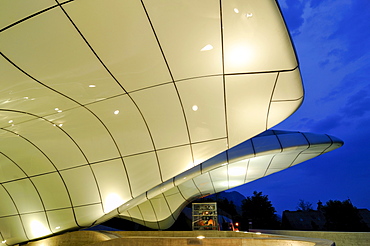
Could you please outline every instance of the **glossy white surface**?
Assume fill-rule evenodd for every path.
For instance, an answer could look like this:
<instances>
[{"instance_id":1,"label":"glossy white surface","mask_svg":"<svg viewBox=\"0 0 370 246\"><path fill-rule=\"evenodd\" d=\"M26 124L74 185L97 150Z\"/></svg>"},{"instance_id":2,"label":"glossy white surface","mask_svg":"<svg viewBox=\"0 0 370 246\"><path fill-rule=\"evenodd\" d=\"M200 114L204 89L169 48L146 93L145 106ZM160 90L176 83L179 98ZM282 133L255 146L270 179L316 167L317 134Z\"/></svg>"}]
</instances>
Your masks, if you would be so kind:
<instances>
[{"instance_id":1,"label":"glossy white surface","mask_svg":"<svg viewBox=\"0 0 370 246\"><path fill-rule=\"evenodd\" d=\"M241 185L266 176L320 155L329 149L333 150L343 145L343 141L327 135L295 132L279 131L267 131L231 149L226 151L231 160L224 162L223 159L216 156L205 162L187 171L185 177L190 177L184 180L184 175L175 176L174 180L178 180L176 186L154 197L148 197L148 200L140 205L141 216L146 217L146 214L160 213L162 217L155 220L145 220L131 215L130 209L125 213L120 214L119 217L131 220L150 227L158 229L165 229L173 224L173 218L177 216L184 206L196 198L201 197L228 189L236 186ZM152 207L146 211L144 204L154 203L168 204L168 206L154 207L154 213ZM286 144L289 138L290 148L285 148L278 143L284 141ZM207 166L208 170L203 169L203 165ZM204 171L200 175L199 168ZM250 155L251 151L255 154ZM166 212L168 207L170 211Z\"/></svg>"},{"instance_id":2,"label":"glossy white surface","mask_svg":"<svg viewBox=\"0 0 370 246\"><path fill-rule=\"evenodd\" d=\"M183 203L201 194L223 190L246 181L240 176L233 182L226 180L228 167L217 169L223 162L206 162L212 157L241 143L285 119L298 108L303 98L303 91L296 56L279 10L274 0L244 1L196 1L165 0L145 1L112 0L38 1L30 2L6 0L1 3L0 40L1 45L0 68L0 192L3 202L0 206L0 237L10 245L78 227L89 226L96 221L102 221L128 209L131 219L165 227L164 221L169 211L177 216ZM195 178L199 186L203 176L217 180L212 188L209 183L201 187L201 192L194 193L195 185L184 182L201 174L199 168L195 173L182 173L202 163L202 172L211 172ZM149 198L153 200L151 206L139 205ZM160 209L164 203L162 199L169 199L168 208ZM154 207L154 218L144 212ZM230 158L237 161L241 155L231 153ZM242 155L250 156L248 147ZM286 149L294 148L287 141ZM316 155L319 149L306 156Z\"/></svg>"}]
</instances>

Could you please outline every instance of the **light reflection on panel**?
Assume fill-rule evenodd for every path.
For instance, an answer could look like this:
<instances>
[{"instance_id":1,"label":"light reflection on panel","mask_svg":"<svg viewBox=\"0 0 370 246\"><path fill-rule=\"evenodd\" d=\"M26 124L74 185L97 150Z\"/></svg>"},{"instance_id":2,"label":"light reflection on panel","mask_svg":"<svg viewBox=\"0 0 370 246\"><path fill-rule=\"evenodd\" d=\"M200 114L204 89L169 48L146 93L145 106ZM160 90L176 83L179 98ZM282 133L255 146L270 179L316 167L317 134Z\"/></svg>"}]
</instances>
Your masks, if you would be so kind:
<instances>
[{"instance_id":1,"label":"light reflection on panel","mask_svg":"<svg viewBox=\"0 0 370 246\"><path fill-rule=\"evenodd\" d=\"M59 210L47 211L48 220L50 225L50 229L51 229L53 233L56 233L64 230L68 228L75 228L78 226L77 225L74 218L73 211L73 210L69 208L70 209L63 209Z\"/></svg>"},{"instance_id":2,"label":"light reflection on panel","mask_svg":"<svg viewBox=\"0 0 370 246\"><path fill-rule=\"evenodd\" d=\"M326 153L330 151L334 150L342 146L341 144L337 143L333 143L332 145L325 149L324 153Z\"/></svg>"},{"instance_id":3,"label":"light reflection on panel","mask_svg":"<svg viewBox=\"0 0 370 246\"><path fill-rule=\"evenodd\" d=\"M143 220L142 214L141 213L139 209L139 206L137 206L132 208L128 211L130 215L131 218L132 216L132 219L136 219Z\"/></svg>"},{"instance_id":4,"label":"light reflection on panel","mask_svg":"<svg viewBox=\"0 0 370 246\"><path fill-rule=\"evenodd\" d=\"M228 166L223 166L219 168L211 171L210 172L211 180L212 180L215 191L215 192L219 192L225 190L229 188L228 184L227 167Z\"/></svg>"},{"instance_id":5,"label":"light reflection on panel","mask_svg":"<svg viewBox=\"0 0 370 246\"><path fill-rule=\"evenodd\" d=\"M154 211L152 206L149 201L146 201L138 206L141 212L144 221L149 221L149 222L153 221L157 221L155 211Z\"/></svg>"},{"instance_id":6,"label":"light reflection on panel","mask_svg":"<svg viewBox=\"0 0 370 246\"><path fill-rule=\"evenodd\" d=\"M183 147L179 147L158 151L158 156L163 180L167 180L193 167L193 163L192 158L190 146L181 146ZM181 156L181 158L178 157Z\"/></svg>"},{"instance_id":7,"label":"light reflection on panel","mask_svg":"<svg viewBox=\"0 0 370 246\"><path fill-rule=\"evenodd\" d=\"M13 132L17 133L18 129L18 125L19 123L35 119L35 116L33 116L20 112L4 111L0 110L0 127ZM1 132L0 132L1 135L3 133Z\"/></svg>"},{"instance_id":8,"label":"light reflection on panel","mask_svg":"<svg viewBox=\"0 0 370 246\"><path fill-rule=\"evenodd\" d=\"M115 145L107 130L104 127L100 121L84 108L77 108L72 110L66 111L61 114L54 115L46 117L45 118L51 121L58 126L62 123L62 129L66 131L73 139L78 145L82 150L88 158L89 162L93 162L120 156Z\"/></svg>"},{"instance_id":9,"label":"light reflection on panel","mask_svg":"<svg viewBox=\"0 0 370 246\"><path fill-rule=\"evenodd\" d=\"M32 181L36 187L43 201L46 210L57 209L72 206L65 186L59 174L57 173L47 174L38 176L31 178Z\"/></svg>"},{"instance_id":10,"label":"light reflection on panel","mask_svg":"<svg viewBox=\"0 0 370 246\"><path fill-rule=\"evenodd\" d=\"M296 159L292 165L293 166L300 163L313 158L319 155L317 153L309 154L304 153L304 154L299 155Z\"/></svg>"},{"instance_id":11,"label":"light reflection on panel","mask_svg":"<svg viewBox=\"0 0 370 246\"><path fill-rule=\"evenodd\" d=\"M316 154L318 155L324 153L324 150L328 148L330 148L328 147L332 145L329 143L325 143L327 144L317 144L312 147L309 148L309 149L305 152L309 154L313 153L311 154Z\"/></svg>"},{"instance_id":12,"label":"light reflection on panel","mask_svg":"<svg viewBox=\"0 0 370 246\"><path fill-rule=\"evenodd\" d=\"M178 175L174 178L174 182L175 186L177 186L182 183L187 181L188 180L192 179L192 178L197 176L201 174L201 170L200 165L198 165L194 167L186 171L185 171Z\"/></svg>"},{"instance_id":13,"label":"light reflection on panel","mask_svg":"<svg viewBox=\"0 0 370 246\"><path fill-rule=\"evenodd\" d=\"M298 146L303 146L307 148L308 146L308 142L306 138L300 133L292 133L290 134L282 134L278 136L280 142L283 148L283 149L290 148L292 147L296 149L300 147Z\"/></svg>"},{"instance_id":14,"label":"light reflection on panel","mask_svg":"<svg viewBox=\"0 0 370 246\"><path fill-rule=\"evenodd\" d=\"M19 134L23 136L29 140L42 150L51 160L57 168L61 169L71 167L77 165L85 164L86 160L81 152L76 146L74 142L57 126L53 126L51 123L41 119L37 119L29 122L22 123L19 130Z\"/></svg>"},{"instance_id":15,"label":"light reflection on panel","mask_svg":"<svg viewBox=\"0 0 370 246\"><path fill-rule=\"evenodd\" d=\"M19 228L22 228L22 224L19 216L10 216L8 217L0 218L0 230L2 235L4 239L6 239L9 244L28 240L24 232L24 230L19 230Z\"/></svg>"},{"instance_id":16,"label":"light reflection on panel","mask_svg":"<svg viewBox=\"0 0 370 246\"><path fill-rule=\"evenodd\" d=\"M0 195L1 199L0 206L0 217L5 216L7 216L17 214L17 211L11 198L4 188L0 184Z\"/></svg>"},{"instance_id":17,"label":"light reflection on panel","mask_svg":"<svg viewBox=\"0 0 370 246\"><path fill-rule=\"evenodd\" d=\"M270 128L281 122L281 121L285 119L295 112L299 107L301 104L303 100L303 98L295 101L285 101L271 102L271 104L269 110L268 118L267 123L267 128Z\"/></svg>"},{"instance_id":18,"label":"light reflection on panel","mask_svg":"<svg viewBox=\"0 0 370 246\"><path fill-rule=\"evenodd\" d=\"M65 5L65 8L75 23L109 69L128 92L129 91L140 89L162 83L171 81L171 78L146 15L140 1L102 1L90 0L88 1L78 1ZM103 87L104 85L100 82Z\"/></svg>"},{"instance_id":19,"label":"light reflection on panel","mask_svg":"<svg viewBox=\"0 0 370 246\"><path fill-rule=\"evenodd\" d=\"M245 160L230 164L227 167L228 176L229 182L229 186L233 186L232 187L246 183L245 182L245 180L247 172L249 165L249 160Z\"/></svg>"},{"instance_id":20,"label":"light reflection on panel","mask_svg":"<svg viewBox=\"0 0 370 246\"><path fill-rule=\"evenodd\" d=\"M317 144L331 142L330 138L327 135L323 134L306 133L304 133L304 135L308 140L311 144Z\"/></svg>"},{"instance_id":21,"label":"light reflection on panel","mask_svg":"<svg viewBox=\"0 0 370 246\"><path fill-rule=\"evenodd\" d=\"M161 179L157 160L156 156L154 152L146 153L129 157L123 159L128 173L132 191L134 197L135 197L141 194L157 185L158 185L162 182Z\"/></svg>"},{"instance_id":22,"label":"light reflection on panel","mask_svg":"<svg viewBox=\"0 0 370 246\"><path fill-rule=\"evenodd\" d=\"M31 239L46 236L52 233L50 230L49 226L48 221L44 212L40 212L42 213L37 213L27 214L21 215L22 222L24 226L27 236Z\"/></svg>"},{"instance_id":23,"label":"light reflection on panel","mask_svg":"<svg viewBox=\"0 0 370 246\"><path fill-rule=\"evenodd\" d=\"M250 159L248 169L247 175L247 179L248 181L253 180L257 178L263 177L274 155L267 155L269 156L264 156L252 158Z\"/></svg>"},{"instance_id":24,"label":"light reflection on panel","mask_svg":"<svg viewBox=\"0 0 370 246\"><path fill-rule=\"evenodd\" d=\"M206 0L205 1L191 0L184 1L178 0L165 1L161 0L157 1L146 0L144 3L147 9L160 43L162 47L170 68L175 80L198 76L222 73L221 33L220 26L220 9L218 1Z\"/></svg>"},{"instance_id":25,"label":"light reflection on panel","mask_svg":"<svg viewBox=\"0 0 370 246\"><path fill-rule=\"evenodd\" d=\"M219 153L227 149L227 140L225 139L219 139L221 140L216 140L203 143L193 144L192 147L194 158L194 164L196 165L200 163L205 161L214 156L214 153Z\"/></svg>"},{"instance_id":26,"label":"light reflection on panel","mask_svg":"<svg viewBox=\"0 0 370 246\"><path fill-rule=\"evenodd\" d=\"M294 51L290 43L290 38L275 1L260 0L251 2L247 1L232 0L230 1L222 1L224 33L225 73L255 72L260 71L272 71L288 69L292 69L297 66Z\"/></svg>"},{"instance_id":27,"label":"light reflection on panel","mask_svg":"<svg viewBox=\"0 0 370 246\"><path fill-rule=\"evenodd\" d=\"M275 156L270 165L269 168L276 169L284 169L290 167L290 166L294 161L300 152L301 151L295 151L292 153L293 152L289 152L285 154L283 153Z\"/></svg>"},{"instance_id":28,"label":"light reflection on panel","mask_svg":"<svg viewBox=\"0 0 370 246\"><path fill-rule=\"evenodd\" d=\"M185 202L185 200L178 191L177 186L169 191L164 193L164 197L165 196L168 203L171 211L172 213Z\"/></svg>"},{"instance_id":29,"label":"light reflection on panel","mask_svg":"<svg viewBox=\"0 0 370 246\"><path fill-rule=\"evenodd\" d=\"M221 75L216 77L202 78L187 80L176 83L183 105L188 124L191 142L197 142L226 137L225 109L223 81Z\"/></svg>"},{"instance_id":30,"label":"light reflection on panel","mask_svg":"<svg viewBox=\"0 0 370 246\"><path fill-rule=\"evenodd\" d=\"M0 104L2 108L26 112L42 116L56 113L55 108L59 107L62 109L69 109L77 106L77 104L57 93L38 83L27 76L10 63L5 61L3 57L0 57L0 66L2 69L0 75L1 86L0 95ZM12 119L14 124L20 123L18 120Z\"/></svg>"},{"instance_id":31,"label":"light reflection on panel","mask_svg":"<svg viewBox=\"0 0 370 246\"><path fill-rule=\"evenodd\" d=\"M48 172L55 171L55 169L48 159L44 156L40 150L39 150L25 139L13 133L1 131L0 146L1 152L8 156L11 160L17 164L26 174L30 176ZM12 168L14 172L12 177L8 174L13 180L17 177L24 177L24 173L20 170L17 171ZM37 163L37 165L30 165L30 163ZM22 154L19 154L20 150L22 150ZM4 165L4 168L10 168L8 167ZM15 145L18 148L14 148ZM18 167L14 168L18 169Z\"/></svg>"},{"instance_id":32,"label":"light reflection on panel","mask_svg":"<svg viewBox=\"0 0 370 246\"><path fill-rule=\"evenodd\" d=\"M188 181L179 185L178 188L182 195L186 200L191 200L196 197L199 196L201 196L201 194L197 188L194 184L192 180Z\"/></svg>"},{"instance_id":33,"label":"light reflection on panel","mask_svg":"<svg viewBox=\"0 0 370 246\"><path fill-rule=\"evenodd\" d=\"M157 149L180 145L189 143L188 135L184 117L179 99L175 88L173 84L168 84L156 87L149 90L144 90L132 93L131 95L137 104L145 118Z\"/></svg>"},{"instance_id":34,"label":"light reflection on panel","mask_svg":"<svg viewBox=\"0 0 370 246\"><path fill-rule=\"evenodd\" d=\"M299 69L298 68L293 71L285 72L280 72L278 78L272 99L273 101L286 100L295 100L299 98L303 97L303 87L301 82L301 78Z\"/></svg>"},{"instance_id":35,"label":"light reflection on panel","mask_svg":"<svg viewBox=\"0 0 370 246\"><path fill-rule=\"evenodd\" d=\"M117 159L119 160L114 160L96 164L91 166L96 178L102 198L104 210L104 212L107 213L123 204L125 202L131 199L131 197L128 183L126 173L123 166L122 159Z\"/></svg>"},{"instance_id":36,"label":"light reflection on panel","mask_svg":"<svg viewBox=\"0 0 370 246\"><path fill-rule=\"evenodd\" d=\"M78 225L82 227L91 226L93 222L104 215L101 204L92 204L92 205L77 207L74 208Z\"/></svg>"},{"instance_id":37,"label":"light reflection on panel","mask_svg":"<svg viewBox=\"0 0 370 246\"><path fill-rule=\"evenodd\" d=\"M172 179L170 179L157 186L152 189L151 189L146 192L146 196L149 200L150 199L157 196L157 195L162 193L166 191L166 190L170 190L175 186L174 184L174 180Z\"/></svg>"},{"instance_id":38,"label":"light reflection on panel","mask_svg":"<svg viewBox=\"0 0 370 246\"><path fill-rule=\"evenodd\" d=\"M270 102L271 95L277 74L275 73L269 73L265 74L258 74L240 75L226 76L226 104L228 108L227 112L228 132L230 147L232 147L248 139L261 132L266 130L266 119Z\"/></svg>"},{"instance_id":39,"label":"light reflection on panel","mask_svg":"<svg viewBox=\"0 0 370 246\"><path fill-rule=\"evenodd\" d=\"M45 12L37 16L19 24L15 28L11 28L2 33L2 51L20 67L28 73L43 83L83 104L95 101L112 96L116 95L123 92L108 72L104 68L66 17L62 10L58 7ZM101 85L99 90L88 90L90 84L95 82ZM37 56L37 63L33 58Z\"/></svg>"},{"instance_id":40,"label":"light reflection on panel","mask_svg":"<svg viewBox=\"0 0 370 246\"><path fill-rule=\"evenodd\" d=\"M203 174L193 178L194 181L197 187L203 195L206 195L215 193L209 173L205 173Z\"/></svg>"},{"instance_id":41,"label":"light reflection on panel","mask_svg":"<svg viewBox=\"0 0 370 246\"><path fill-rule=\"evenodd\" d=\"M70 193L73 205L74 206L84 205L94 203L101 202L96 183L92 172L89 166L85 166L77 168L61 171L61 174L63 178Z\"/></svg>"},{"instance_id":42,"label":"light reflection on panel","mask_svg":"<svg viewBox=\"0 0 370 246\"><path fill-rule=\"evenodd\" d=\"M263 152L264 154L268 154L270 152L275 152L281 148L281 146L276 136L274 135L270 135L272 136L266 136L260 137L253 139L253 144L256 152L258 153Z\"/></svg>"},{"instance_id":43,"label":"light reflection on panel","mask_svg":"<svg viewBox=\"0 0 370 246\"><path fill-rule=\"evenodd\" d=\"M26 176L22 170L13 162L2 154L0 154L0 164L1 162L0 169L0 183L15 179L18 179L26 177Z\"/></svg>"},{"instance_id":44,"label":"light reflection on panel","mask_svg":"<svg viewBox=\"0 0 370 246\"><path fill-rule=\"evenodd\" d=\"M163 194L161 194L150 200L150 201L155 211L158 222L165 219L171 215L171 212L168 207L167 203L164 198Z\"/></svg>"},{"instance_id":45,"label":"light reflection on panel","mask_svg":"<svg viewBox=\"0 0 370 246\"><path fill-rule=\"evenodd\" d=\"M28 213L42 211L44 210L41 201L37 192L32 184L29 179L24 179L22 180L14 181L12 182L3 184L3 186L11 195L12 199L16 205L19 212L20 213Z\"/></svg>"},{"instance_id":46,"label":"light reflection on panel","mask_svg":"<svg viewBox=\"0 0 370 246\"><path fill-rule=\"evenodd\" d=\"M269 168L266 173L265 175L267 176L268 175L272 174L276 172L282 171L284 169L281 169Z\"/></svg>"},{"instance_id":47,"label":"light reflection on panel","mask_svg":"<svg viewBox=\"0 0 370 246\"><path fill-rule=\"evenodd\" d=\"M141 115L133 103L127 95L124 95L97 103L92 104L87 106L87 108L91 109L104 123L113 136L123 156L153 150L153 145L151 141L150 136Z\"/></svg>"}]
</instances>

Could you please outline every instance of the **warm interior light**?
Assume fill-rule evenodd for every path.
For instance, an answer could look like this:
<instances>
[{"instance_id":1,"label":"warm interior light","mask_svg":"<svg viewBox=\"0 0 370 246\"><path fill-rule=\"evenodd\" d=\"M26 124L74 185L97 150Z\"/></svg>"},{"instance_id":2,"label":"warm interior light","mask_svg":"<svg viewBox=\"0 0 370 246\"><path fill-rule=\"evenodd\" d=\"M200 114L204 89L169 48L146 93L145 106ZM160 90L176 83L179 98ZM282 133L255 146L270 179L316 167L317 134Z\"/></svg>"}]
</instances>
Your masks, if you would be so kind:
<instances>
[{"instance_id":1,"label":"warm interior light","mask_svg":"<svg viewBox=\"0 0 370 246\"><path fill-rule=\"evenodd\" d=\"M30 223L30 226L32 233L35 238L45 236L51 234L51 233L40 221L34 220Z\"/></svg>"},{"instance_id":2,"label":"warm interior light","mask_svg":"<svg viewBox=\"0 0 370 246\"><path fill-rule=\"evenodd\" d=\"M246 168L240 167L231 167L229 166L228 170L228 174L231 176L244 176L246 173Z\"/></svg>"},{"instance_id":3,"label":"warm interior light","mask_svg":"<svg viewBox=\"0 0 370 246\"><path fill-rule=\"evenodd\" d=\"M255 56L255 52L252 47L248 47L248 46L244 44L239 44L241 45L235 45L234 47L230 48L228 52L226 53L225 54L225 61L229 66L233 67L245 67L249 65L253 60Z\"/></svg>"},{"instance_id":4,"label":"warm interior light","mask_svg":"<svg viewBox=\"0 0 370 246\"><path fill-rule=\"evenodd\" d=\"M107 213L113 210L118 207L124 203L124 201L118 194L114 193L111 193L106 196L104 206L104 212Z\"/></svg>"},{"instance_id":5,"label":"warm interior light","mask_svg":"<svg viewBox=\"0 0 370 246\"><path fill-rule=\"evenodd\" d=\"M256 232L257 235L261 235L261 232Z\"/></svg>"},{"instance_id":6,"label":"warm interior light","mask_svg":"<svg viewBox=\"0 0 370 246\"><path fill-rule=\"evenodd\" d=\"M197 236L198 239L204 239L206 237L204 236L200 235L202 236Z\"/></svg>"}]
</instances>

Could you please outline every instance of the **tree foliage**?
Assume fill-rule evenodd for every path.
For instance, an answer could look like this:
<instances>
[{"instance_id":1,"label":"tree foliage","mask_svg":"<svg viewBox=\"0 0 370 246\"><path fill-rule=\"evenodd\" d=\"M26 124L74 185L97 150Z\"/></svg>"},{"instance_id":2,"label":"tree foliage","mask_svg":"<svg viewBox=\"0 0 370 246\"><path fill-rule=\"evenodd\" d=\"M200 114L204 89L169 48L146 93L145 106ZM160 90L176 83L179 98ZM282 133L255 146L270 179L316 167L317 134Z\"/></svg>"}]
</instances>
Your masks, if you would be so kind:
<instances>
[{"instance_id":1,"label":"tree foliage","mask_svg":"<svg viewBox=\"0 0 370 246\"><path fill-rule=\"evenodd\" d=\"M245 230L249 228L244 228L252 221L252 228L265 229L278 229L280 224L276 215L276 211L272 204L268 199L268 195L262 195L262 192L254 191L252 196L245 199L242 204L242 211L243 225L244 225L242 229Z\"/></svg>"},{"instance_id":2,"label":"tree foliage","mask_svg":"<svg viewBox=\"0 0 370 246\"><path fill-rule=\"evenodd\" d=\"M325 223L326 230L339 231L369 231L365 223L363 223L357 209L351 202L349 199L343 201L335 200L329 200L326 204L322 206L322 210L326 219L326 225Z\"/></svg>"},{"instance_id":3,"label":"tree foliage","mask_svg":"<svg viewBox=\"0 0 370 246\"><path fill-rule=\"evenodd\" d=\"M296 209L302 211L309 211L313 210L312 203L305 201L302 199L300 199L297 205Z\"/></svg>"}]
</instances>

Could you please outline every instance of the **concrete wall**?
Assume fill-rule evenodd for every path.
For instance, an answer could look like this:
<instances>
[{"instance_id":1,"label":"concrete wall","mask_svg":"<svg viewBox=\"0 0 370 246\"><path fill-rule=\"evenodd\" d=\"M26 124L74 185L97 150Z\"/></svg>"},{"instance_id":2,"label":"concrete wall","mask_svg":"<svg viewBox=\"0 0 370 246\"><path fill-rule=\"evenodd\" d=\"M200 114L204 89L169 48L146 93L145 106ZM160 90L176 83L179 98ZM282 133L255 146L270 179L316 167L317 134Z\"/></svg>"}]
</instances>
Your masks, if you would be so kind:
<instances>
[{"instance_id":1,"label":"concrete wall","mask_svg":"<svg viewBox=\"0 0 370 246\"><path fill-rule=\"evenodd\" d=\"M320 238L330 240L335 242L336 246L370 246L370 232L344 232L310 231L299 231L277 230L263 230L253 229L252 231L265 233L269 233L273 234L293 236L297 237Z\"/></svg>"}]
</instances>

